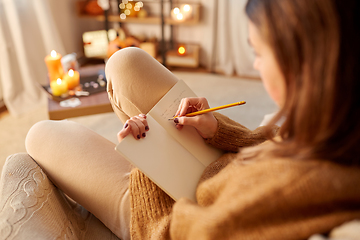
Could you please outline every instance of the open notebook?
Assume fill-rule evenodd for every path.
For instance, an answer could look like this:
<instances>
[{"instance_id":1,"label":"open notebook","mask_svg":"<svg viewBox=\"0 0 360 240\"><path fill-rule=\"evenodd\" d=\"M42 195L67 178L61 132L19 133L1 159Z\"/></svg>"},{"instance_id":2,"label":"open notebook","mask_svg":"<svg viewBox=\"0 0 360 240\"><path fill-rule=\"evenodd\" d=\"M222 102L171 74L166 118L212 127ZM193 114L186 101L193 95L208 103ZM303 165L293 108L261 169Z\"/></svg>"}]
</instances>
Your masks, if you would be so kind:
<instances>
[{"instance_id":1,"label":"open notebook","mask_svg":"<svg viewBox=\"0 0 360 240\"><path fill-rule=\"evenodd\" d=\"M194 201L196 188L200 177L207 166L221 156L222 152L206 144L202 138L193 127L185 126L181 131L177 130L173 121L167 120L173 117L179 105L182 98L191 97L196 97L195 93L186 85L184 81L180 80L170 90L153 108L147 115L147 119L150 129L147 133L147 137L136 141L131 134L116 146L116 150L135 166L139 169L157 185L176 201L182 197L186 197Z\"/></svg>"}]
</instances>

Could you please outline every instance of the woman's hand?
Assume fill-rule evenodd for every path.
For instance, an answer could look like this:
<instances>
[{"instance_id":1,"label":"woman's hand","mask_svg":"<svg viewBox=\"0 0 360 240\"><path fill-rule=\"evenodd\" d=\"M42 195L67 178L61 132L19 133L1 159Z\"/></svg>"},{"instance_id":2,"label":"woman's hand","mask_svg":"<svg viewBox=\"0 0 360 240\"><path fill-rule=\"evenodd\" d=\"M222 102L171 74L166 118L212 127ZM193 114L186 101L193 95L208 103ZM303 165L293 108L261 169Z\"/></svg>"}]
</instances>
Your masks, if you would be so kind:
<instances>
[{"instance_id":1,"label":"woman's hand","mask_svg":"<svg viewBox=\"0 0 360 240\"><path fill-rule=\"evenodd\" d=\"M140 115L132 117L128 120L126 121L122 130L118 132L117 136L118 138L119 143L120 142L127 136L131 133L135 139L140 139L146 137L146 132L149 131L149 127L146 120L146 115L144 114L140 114Z\"/></svg>"},{"instance_id":2,"label":"woman's hand","mask_svg":"<svg viewBox=\"0 0 360 240\"><path fill-rule=\"evenodd\" d=\"M177 129L181 130L184 125L187 125L195 127L199 133L203 138L212 138L215 134L217 130L217 120L211 112L195 116L189 117L185 117L186 114L210 108L208 102L205 98L183 98L175 115L180 117L175 118L174 121L176 124Z\"/></svg>"}]
</instances>

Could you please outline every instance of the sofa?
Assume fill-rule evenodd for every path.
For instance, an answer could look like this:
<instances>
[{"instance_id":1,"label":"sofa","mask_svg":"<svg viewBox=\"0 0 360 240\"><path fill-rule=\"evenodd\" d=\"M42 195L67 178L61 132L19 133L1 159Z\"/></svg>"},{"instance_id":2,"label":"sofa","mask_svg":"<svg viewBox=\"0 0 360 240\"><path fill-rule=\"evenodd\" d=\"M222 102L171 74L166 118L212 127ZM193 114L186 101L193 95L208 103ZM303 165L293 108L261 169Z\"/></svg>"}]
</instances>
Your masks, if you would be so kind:
<instances>
[{"instance_id":1,"label":"sofa","mask_svg":"<svg viewBox=\"0 0 360 240\"><path fill-rule=\"evenodd\" d=\"M31 157L26 153L17 153L8 157L4 165L0 182L0 239L38 239L36 240L61 239L98 240L112 240L119 239L92 214L80 205L67 196L55 186L51 182L43 171ZM344 224L332 230L328 236L317 234L310 237L309 240L323 240L327 239L338 240L360 240L360 221L355 220Z\"/></svg>"}]
</instances>

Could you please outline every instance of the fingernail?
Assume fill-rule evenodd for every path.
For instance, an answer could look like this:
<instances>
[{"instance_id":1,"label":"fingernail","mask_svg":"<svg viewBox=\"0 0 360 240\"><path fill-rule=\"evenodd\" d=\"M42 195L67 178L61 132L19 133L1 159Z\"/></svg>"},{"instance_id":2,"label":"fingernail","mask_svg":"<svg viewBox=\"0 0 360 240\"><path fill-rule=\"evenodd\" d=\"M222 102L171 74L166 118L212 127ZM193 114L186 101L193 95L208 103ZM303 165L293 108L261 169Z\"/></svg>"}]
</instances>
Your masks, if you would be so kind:
<instances>
[{"instance_id":1,"label":"fingernail","mask_svg":"<svg viewBox=\"0 0 360 240\"><path fill-rule=\"evenodd\" d=\"M125 123L124 128L127 128L128 127L128 123Z\"/></svg>"},{"instance_id":2,"label":"fingernail","mask_svg":"<svg viewBox=\"0 0 360 240\"><path fill-rule=\"evenodd\" d=\"M148 125L147 127L146 125L145 130L148 131L149 129Z\"/></svg>"},{"instance_id":3,"label":"fingernail","mask_svg":"<svg viewBox=\"0 0 360 240\"><path fill-rule=\"evenodd\" d=\"M142 136L143 137L145 138L146 137L146 133L143 133Z\"/></svg>"},{"instance_id":4,"label":"fingernail","mask_svg":"<svg viewBox=\"0 0 360 240\"><path fill-rule=\"evenodd\" d=\"M140 135L137 135L137 139L140 139Z\"/></svg>"},{"instance_id":5,"label":"fingernail","mask_svg":"<svg viewBox=\"0 0 360 240\"><path fill-rule=\"evenodd\" d=\"M177 125L179 123L179 119L177 118L175 118L174 121Z\"/></svg>"}]
</instances>

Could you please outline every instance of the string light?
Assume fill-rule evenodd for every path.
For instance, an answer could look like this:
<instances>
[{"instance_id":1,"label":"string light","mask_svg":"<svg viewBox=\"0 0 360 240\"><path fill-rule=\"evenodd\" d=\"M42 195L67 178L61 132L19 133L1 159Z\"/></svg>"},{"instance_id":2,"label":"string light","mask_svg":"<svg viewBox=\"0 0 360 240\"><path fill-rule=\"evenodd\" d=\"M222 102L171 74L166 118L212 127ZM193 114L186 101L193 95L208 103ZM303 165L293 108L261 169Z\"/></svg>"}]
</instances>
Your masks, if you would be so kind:
<instances>
[{"instance_id":1,"label":"string light","mask_svg":"<svg viewBox=\"0 0 360 240\"><path fill-rule=\"evenodd\" d=\"M178 7L173 8L171 12L171 16L174 20L181 21L186 20L192 17L192 9L191 5L187 4L183 4Z\"/></svg>"},{"instance_id":2,"label":"string light","mask_svg":"<svg viewBox=\"0 0 360 240\"><path fill-rule=\"evenodd\" d=\"M180 13L180 9L177 7L173 9L174 14L176 14L176 15Z\"/></svg>"},{"instance_id":3,"label":"string light","mask_svg":"<svg viewBox=\"0 0 360 240\"><path fill-rule=\"evenodd\" d=\"M178 20L182 20L183 18L183 14L182 13L178 13L176 16Z\"/></svg>"},{"instance_id":4,"label":"string light","mask_svg":"<svg viewBox=\"0 0 360 240\"><path fill-rule=\"evenodd\" d=\"M120 19L125 20L127 16L131 15L131 11L133 10L137 12L139 12L144 5L142 1L141 1L134 3L129 3L134 1L132 0L121 0L123 1L119 4L119 8L123 11L122 12L120 15Z\"/></svg>"},{"instance_id":5,"label":"string light","mask_svg":"<svg viewBox=\"0 0 360 240\"><path fill-rule=\"evenodd\" d=\"M191 8L189 4L185 4L187 5L184 5L183 9L185 12L189 12Z\"/></svg>"}]
</instances>

